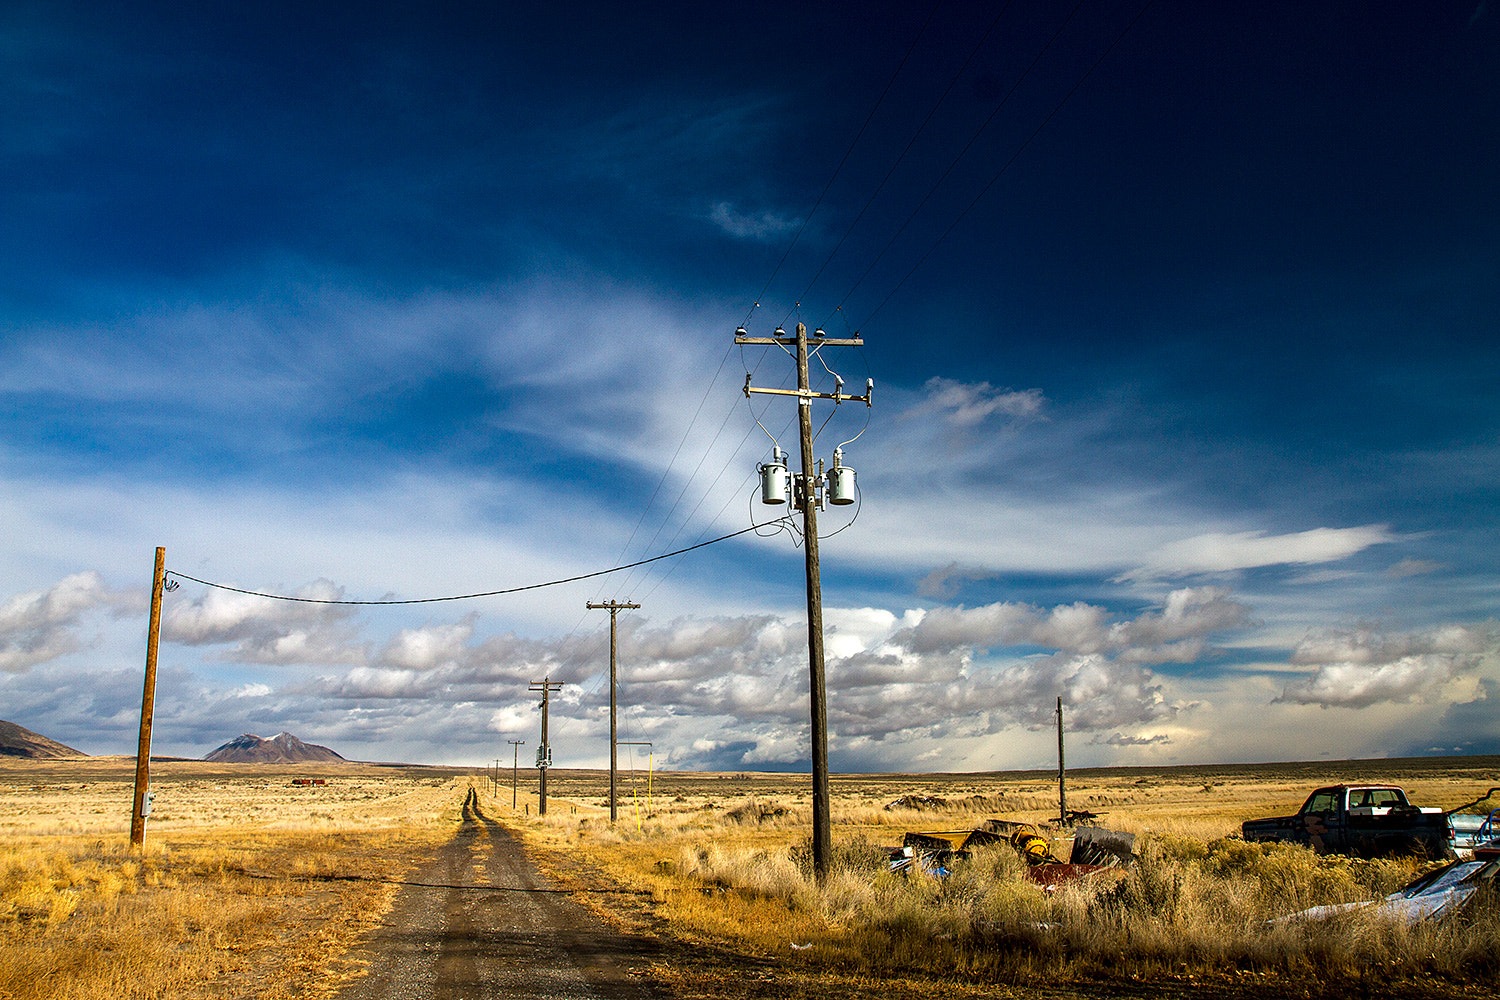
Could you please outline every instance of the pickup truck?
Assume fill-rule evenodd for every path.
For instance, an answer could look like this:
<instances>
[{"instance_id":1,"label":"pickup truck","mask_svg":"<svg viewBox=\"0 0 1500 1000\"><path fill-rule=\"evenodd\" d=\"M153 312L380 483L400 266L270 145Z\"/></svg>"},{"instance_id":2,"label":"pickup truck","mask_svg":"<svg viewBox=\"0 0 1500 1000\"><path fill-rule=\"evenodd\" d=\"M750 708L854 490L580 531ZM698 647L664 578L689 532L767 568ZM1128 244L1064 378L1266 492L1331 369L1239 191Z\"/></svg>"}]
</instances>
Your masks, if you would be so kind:
<instances>
[{"instance_id":1,"label":"pickup truck","mask_svg":"<svg viewBox=\"0 0 1500 1000\"><path fill-rule=\"evenodd\" d=\"M1393 786L1371 785L1340 785L1316 789L1294 816L1245 821L1241 833L1246 841L1292 842L1309 846L1318 854L1337 854L1368 858L1415 854L1437 859L1453 859L1452 833L1446 813L1440 808L1420 808L1410 804L1403 790Z\"/></svg>"}]
</instances>

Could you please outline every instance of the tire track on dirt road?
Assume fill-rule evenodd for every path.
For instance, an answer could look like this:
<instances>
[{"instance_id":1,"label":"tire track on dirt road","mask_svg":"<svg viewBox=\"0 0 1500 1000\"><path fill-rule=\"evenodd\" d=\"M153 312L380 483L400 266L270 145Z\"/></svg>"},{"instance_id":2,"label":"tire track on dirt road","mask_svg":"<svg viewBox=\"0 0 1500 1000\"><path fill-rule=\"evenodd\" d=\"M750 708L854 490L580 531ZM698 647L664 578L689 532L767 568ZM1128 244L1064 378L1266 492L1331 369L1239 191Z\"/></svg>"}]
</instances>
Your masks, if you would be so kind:
<instances>
[{"instance_id":1,"label":"tire track on dirt road","mask_svg":"<svg viewBox=\"0 0 1500 1000\"><path fill-rule=\"evenodd\" d=\"M340 1000L464 1000L487 997L545 1000L656 1000L670 996L643 975L662 949L654 939L618 932L548 881L526 857L519 841L506 828L483 814L472 788L465 799L461 829L410 880L430 885L405 887L379 929L350 956L368 965L368 973L339 992Z\"/></svg>"}]
</instances>

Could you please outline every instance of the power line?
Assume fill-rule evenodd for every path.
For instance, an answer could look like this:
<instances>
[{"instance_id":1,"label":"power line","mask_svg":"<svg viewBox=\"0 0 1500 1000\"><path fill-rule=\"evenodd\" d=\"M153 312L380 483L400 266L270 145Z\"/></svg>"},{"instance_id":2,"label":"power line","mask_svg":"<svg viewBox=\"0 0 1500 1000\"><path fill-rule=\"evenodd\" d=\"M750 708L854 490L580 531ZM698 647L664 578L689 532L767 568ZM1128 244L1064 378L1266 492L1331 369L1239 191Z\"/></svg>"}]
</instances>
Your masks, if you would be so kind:
<instances>
[{"instance_id":1,"label":"power line","mask_svg":"<svg viewBox=\"0 0 1500 1000\"><path fill-rule=\"evenodd\" d=\"M742 535L785 519L785 517L769 522L765 522L681 549L623 565L567 578L491 591L432 598L393 600L345 600L317 599L252 591L196 578L176 571L167 571L166 576L189 581L211 588L263 598L291 602L330 605L406 605L448 602L503 595L560 585L605 575L676 556Z\"/></svg>"},{"instance_id":2,"label":"power line","mask_svg":"<svg viewBox=\"0 0 1500 1000\"><path fill-rule=\"evenodd\" d=\"M714 479L705 489L698 501L673 533L666 544L674 544L677 540L688 527L694 517L722 477L729 469L753 434L753 430L747 429L746 433L723 468L719 472ZM709 531L722 513L740 493L736 492L729 497L719 511L700 532L700 538ZM783 436L787 433L796 417L792 417L788 419L782 430ZM663 575L662 580L673 572L679 563L674 561ZM739 489L743 490L744 486L756 474L752 472L745 477ZM631 576L627 578L626 587L634 578L634 572ZM772 521L765 524L778 524L780 521ZM652 593L654 592L659 583L653 586ZM642 579L642 585L646 582Z\"/></svg>"},{"instance_id":3,"label":"power line","mask_svg":"<svg viewBox=\"0 0 1500 1000\"><path fill-rule=\"evenodd\" d=\"M731 405L697 463L693 471L687 478L672 504L662 516L661 524L657 527L650 540L645 544L644 549L648 551L656 544L657 540L671 521L672 517L680 506L688 490L697 478L717 442L722 435L729 421L733 417L738 404ZM745 436L699 500L687 517L688 522L707 497L707 492L712 490L724 473L735 460L752 432L747 432ZM645 520L645 510L626 544L622 549L617 559L623 559L628 551L631 543ZM658 494L678 456L675 452L666 474L664 473L647 505L648 509ZM689 429L695 424L709 395L706 391L704 398L700 403ZM672 544L679 537L686 526L685 522L673 534L668 544ZM728 355L726 354L714 376L710 388L716 383ZM582 626L584 620L582 616L569 632L570 637ZM619 589L623 590L629 586L634 577L633 572L624 582ZM601 600L603 593L603 584L595 594L595 601ZM755 370L758 371L761 362L757 361ZM685 433L682 443L686 442L687 434ZM682 444L678 445L678 453L682 448ZM638 566L640 563L634 563L630 566ZM743 362L743 346L741 352Z\"/></svg>"},{"instance_id":4,"label":"power line","mask_svg":"<svg viewBox=\"0 0 1500 1000\"><path fill-rule=\"evenodd\" d=\"M713 377L710 381L700 402L668 464L646 504L642 509L640 517L616 559L623 559L672 470L696 423L733 349L732 343L727 348ZM670 510L666 516L670 517ZM710 442L709 449L713 448Z\"/></svg>"}]
</instances>

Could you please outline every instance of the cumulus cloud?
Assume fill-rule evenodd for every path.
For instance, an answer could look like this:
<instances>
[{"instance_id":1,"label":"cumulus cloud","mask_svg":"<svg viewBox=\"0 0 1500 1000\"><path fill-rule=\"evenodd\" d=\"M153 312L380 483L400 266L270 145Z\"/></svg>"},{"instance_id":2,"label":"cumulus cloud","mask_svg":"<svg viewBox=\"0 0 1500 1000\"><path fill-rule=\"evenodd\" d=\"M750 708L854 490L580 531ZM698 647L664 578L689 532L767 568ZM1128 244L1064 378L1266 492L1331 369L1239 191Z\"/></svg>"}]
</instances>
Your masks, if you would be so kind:
<instances>
[{"instance_id":1,"label":"cumulus cloud","mask_svg":"<svg viewBox=\"0 0 1500 1000\"><path fill-rule=\"evenodd\" d=\"M1107 739L1095 741L1103 745L1125 747L1135 747L1171 744L1171 738L1166 734L1157 734L1149 736L1134 736L1116 732Z\"/></svg>"},{"instance_id":2,"label":"cumulus cloud","mask_svg":"<svg viewBox=\"0 0 1500 1000\"><path fill-rule=\"evenodd\" d=\"M1425 696L1456 676L1457 665L1451 657L1427 655L1404 657L1392 663L1370 666L1348 663L1330 664L1320 668L1306 679L1287 685L1278 701L1334 707L1364 708L1382 702L1406 702Z\"/></svg>"},{"instance_id":3,"label":"cumulus cloud","mask_svg":"<svg viewBox=\"0 0 1500 1000\"><path fill-rule=\"evenodd\" d=\"M1213 656L1215 641L1246 623L1249 610L1223 587L1189 587L1171 591L1159 604L1126 614L1083 601L1044 607L1006 601L974 608L947 606L898 612L872 606L825 609L831 749L868 759L913 760L934 741L979 740L1018 727L1039 732L1052 726L1056 698L1064 698L1071 730L1102 735L1096 746L1143 747L1163 744L1174 720L1193 709L1150 665ZM437 747L448 718L468 718L480 733L534 736L540 719L527 683L545 676L567 685L551 702L552 739L560 746L596 745L607 721L607 631L532 640L512 634L481 635L479 615L400 628L378 643L361 642L346 607L270 601L216 590L169 607L166 630L172 642L226 648L225 658L261 663L315 662L338 668L288 687L243 681L194 697L237 721L232 730L255 731L257 726L312 731L325 743L341 732L350 740L399 739L403 720L422 718L434 727L421 738ZM628 738L654 740L673 766L794 767L809 756L806 627L800 620L760 614L690 617L655 623L643 615L621 617L619 699ZM1353 633L1309 638L1296 655L1311 666L1318 657L1395 666L1367 687L1385 692L1400 686L1401 656L1465 655L1480 640L1470 631L1449 628L1411 637ZM184 708L179 723L218 742L226 738L196 709ZM320 579L298 595L337 599L339 587ZM1318 696L1345 679L1330 671ZM60 594L56 608L73 606Z\"/></svg>"},{"instance_id":4,"label":"cumulus cloud","mask_svg":"<svg viewBox=\"0 0 1500 1000\"><path fill-rule=\"evenodd\" d=\"M1398 538L1384 525L1367 525L1350 528L1319 528L1297 533L1272 536L1260 531L1204 534L1166 544L1152 553L1147 563L1121 576L1124 581L1231 571L1276 565L1328 563L1345 559L1375 545L1394 542Z\"/></svg>"},{"instance_id":5,"label":"cumulus cloud","mask_svg":"<svg viewBox=\"0 0 1500 1000\"><path fill-rule=\"evenodd\" d=\"M476 617L470 616L456 623L434 623L399 631L368 664L340 674L323 675L298 690L343 701L421 698L448 704L471 701L531 700L524 693L529 682L546 677L574 684L588 676L589 669L599 663L597 643L571 636L558 640L525 639L509 633L474 641Z\"/></svg>"},{"instance_id":6,"label":"cumulus cloud","mask_svg":"<svg viewBox=\"0 0 1500 1000\"><path fill-rule=\"evenodd\" d=\"M432 675L413 670L387 667L357 666L347 671L341 676L321 678L306 689L311 693L338 699L429 699L439 692L439 684Z\"/></svg>"},{"instance_id":7,"label":"cumulus cloud","mask_svg":"<svg viewBox=\"0 0 1500 1000\"><path fill-rule=\"evenodd\" d=\"M1143 726L1171 719L1193 705L1169 698L1164 685L1146 665L1163 662L1191 662L1211 653L1209 638L1245 624L1249 610L1222 588L1202 587L1172 591L1161 606L1124 619L1102 607L1081 602L1046 608L1004 601L976 608L940 607L888 620L891 628L855 654L829 659L829 718L839 739L892 744L930 738L961 738L989 735L1017 725L1036 730L1051 726L1057 696L1069 707L1070 726L1083 731Z\"/></svg>"},{"instance_id":8,"label":"cumulus cloud","mask_svg":"<svg viewBox=\"0 0 1500 1000\"><path fill-rule=\"evenodd\" d=\"M1161 611L1144 613L1134 619L1110 626L1110 646L1120 650L1124 658L1138 662L1193 662L1205 655L1207 636L1245 625L1248 619L1248 607L1230 597L1227 590L1215 587L1199 587L1175 590L1169 594Z\"/></svg>"},{"instance_id":9,"label":"cumulus cloud","mask_svg":"<svg viewBox=\"0 0 1500 1000\"><path fill-rule=\"evenodd\" d=\"M344 589L323 578L297 590L294 595L306 601L280 601L212 588L194 602L172 602L163 613L162 640L186 646L234 645L221 658L236 662L270 664L296 664L365 663L369 654L368 644L359 641L357 625L351 607L307 602L342 599Z\"/></svg>"},{"instance_id":10,"label":"cumulus cloud","mask_svg":"<svg viewBox=\"0 0 1500 1000\"><path fill-rule=\"evenodd\" d=\"M1080 731L1144 725L1172 718L1191 706L1168 698L1163 684L1145 665L1160 662L1190 662L1210 653L1208 638L1246 623L1248 609L1220 588L1187 588L1171 593L1161 607L1121 620L1104 608L1082 602L1048 608L1002 602L977 608L941 607L895 621L889 635L860 653L830 661L830 718L841 738L899 741L920 738L987 735L1017 724L1036 730L1050 725L1057 696L1070 706L1070 723Z\"/></svg>"},{"instance_id":11,"label":"cumulus cloud","mask_svg":"<svg viewBox=\"0 0 1500 1000\"><path fill-rule=\"evenodd\" d=\"M1447 625L1421 632L1388 635L1370 627L1311 636L1298 645L1291 659L1294 664L1316 667L1307 676L1287 684L1277 701L1331 707L1365 708L1383 702L1400 703L1429 699L1452 679L1473 673L1487 657L1493 657L1500 648L1500 625L1490 621L1479 626Z\"/></svg>"},{"instance_id":12,"label":"cumulus cloud","mask_svg":"<svg viewBox=\"0 0 1500 1000\"><path fill-rule=\"evenodd\" d=\"M16 673L83 648L78 630L83 618L92 612L101 611L117 616L139 613L145 608L145 596L138 591L110 589L97 572L84 572L65 577L48 590L17 593L0 606L0 671Z\"/></svg>"},{"instance_id":13,"label":"cumulus cloud","mask_svg":"<svg viewBox=\"0 0 1500 1000\"><path fill-rule=\"evenodd\" d=\"M1081 602L1044 609L1029 604L1001 602L976 608L942 607L930 611L915 625L897 634L894 641L917 653L949 652L968 647L1042 646L1085 656L1103 652L1137 663L1191 661L1205 654L1207 637L1246 623L1249 610L1220 587L1181 588L1170 593L1160 611L1147 611L1131 619L1113 622L1107 609Z\"/></svg>"},{"instance_id":14,"label":"cumulus cloud","mask_svg":"<svg viewBox=\"0 0 1500 1000\"><path fill-rule=\"evenodd\" d=\"M1500 703L1500 680L1488 677L1479 677L1473 700L1449 705L1440 722L1439 729L1445 736L1462 745L1462 750L1489 754L1500 753L1500 711L1496 710Z\"/></svg>"},{"instance_id":15,"label":"cumulus cloud","mask_svg":"<svg viewBox=\"0 0 1500 1000\"><path fill-rule=\"evenodd\" d=\"M840 738L867 737L879 741L902 742L921 737L985 736L1018 724L1035 730L1051 726L1056 697L1061 696L1070 709L1070 724L1081 730L1145 724L1174 716L1186 706L1168 701L1162 686L1148 669L1097 655L1057 654L1006 661L981 661L966 657L938 660L925 656L909 657L905 671L895 669L900 659L886 659L891 672L879 682L853 687L842 684L841 664L830 664L830 686L839 697L830 697L829 716Z\"/></svg>"},{"instance_id":16,"label":"cumulus cloud","mask_svg":"<svg viewBox=\"0 0 1500 1000\"><path fill-rule=\"evenodd\" d=\"M400 630L380 653L377 660L382 664L414 671L428 670L446 663L455 663L464 657L470 639L474 631L474 615L459 622L426 626Z\"/></svg>"}]
</instances>

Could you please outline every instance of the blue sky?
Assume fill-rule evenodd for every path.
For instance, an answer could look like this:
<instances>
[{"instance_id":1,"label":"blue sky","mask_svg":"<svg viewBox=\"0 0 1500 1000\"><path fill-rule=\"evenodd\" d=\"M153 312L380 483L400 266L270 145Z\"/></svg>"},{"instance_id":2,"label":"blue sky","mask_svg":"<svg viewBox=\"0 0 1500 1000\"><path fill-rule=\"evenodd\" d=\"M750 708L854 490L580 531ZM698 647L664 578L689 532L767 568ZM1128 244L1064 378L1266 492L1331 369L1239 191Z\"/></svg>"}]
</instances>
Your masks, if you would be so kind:
<instances>
[{"instance_id":1,"label":"blue sky","mask_svg":"<svg viewBox=\"0 0 1500 1000\"><path fill-rule=\"evenodd\" d=\"M1103 765L1499 752L1500 374L1500 22L1485 2L1406 4L1013 3L1000 7L948 2L839 6L316 5L6 4L0 22L0 716L96 754L134 749L153 547L180 573L249 590L336 600L418 599L519 587L628 564L776 517L753 499L755 465L796 438L785 398L744 399L742 384L785 385L792 367L780 351L732 346L737 325L759 336L800 320L867 345L825 351L818 385L875 383L874 406L819 407L819 458L844 445L862 501L822 516L832 766L840 770L978 770L1048 765L1054 699L1068 703L1071 762ZM155 749L195 757L243 732L287 731L361 759L481 763L540 733L528 680L563 680L551 717L557 764L607 761L607 615L583 605L614 598L644 605L621 615L621 739L647 740L668 767L797 769L807 767L806 635L801 552L790 533L766 531L602 578L491 599L375 608L267 601L187 582L166 597Z\"/></svg>"}]
</instances>

